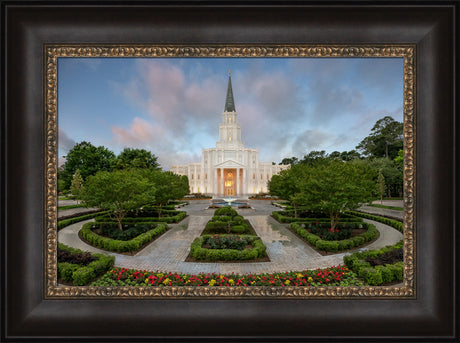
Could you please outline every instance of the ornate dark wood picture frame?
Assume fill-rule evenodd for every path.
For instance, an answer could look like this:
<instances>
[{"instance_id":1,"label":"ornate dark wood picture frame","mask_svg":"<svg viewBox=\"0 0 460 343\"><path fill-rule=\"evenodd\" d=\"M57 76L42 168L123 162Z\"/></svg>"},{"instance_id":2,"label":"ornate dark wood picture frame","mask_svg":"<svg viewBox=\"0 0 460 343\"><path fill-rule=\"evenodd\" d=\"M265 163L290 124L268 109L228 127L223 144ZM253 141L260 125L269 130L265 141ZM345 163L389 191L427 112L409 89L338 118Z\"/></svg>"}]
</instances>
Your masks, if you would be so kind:
<instances>
[{"instance_id":1,"label":"ornate dark wood picture frame","mask_svg":"<svg viewBox=\"0 0 460 343\"><path fill-rule=\"evenodd\" d=\"M153 3L143 6L16 5L12 2L2 2L5 42L3 95L4 113L2 182L4 206L3 258L5 274L2 302L5 310L4 338L113 337L128 336L132 339L201 339L216 337L310 339L321 337L339 340L346 338L431 337L454 338L454 212L447 200L454 201L453 145L454 139L453 46L454 32L453 5L429 8L413 6L394 7L282 5L275 3L263 7L251 5L177 6ZM299 288L233 287L227 288L189 287L70 287L57 285L56 251L57 241L57 59L61 57L116 57L128 57L399 57L404 58L404 254L404 284L400 287L359 287ZM16 207L22 209L20 217L15 212ZM439 233L439 225L446 229ZM334 328L327 326L333 320Z\"/></svg>"}]
</instances>

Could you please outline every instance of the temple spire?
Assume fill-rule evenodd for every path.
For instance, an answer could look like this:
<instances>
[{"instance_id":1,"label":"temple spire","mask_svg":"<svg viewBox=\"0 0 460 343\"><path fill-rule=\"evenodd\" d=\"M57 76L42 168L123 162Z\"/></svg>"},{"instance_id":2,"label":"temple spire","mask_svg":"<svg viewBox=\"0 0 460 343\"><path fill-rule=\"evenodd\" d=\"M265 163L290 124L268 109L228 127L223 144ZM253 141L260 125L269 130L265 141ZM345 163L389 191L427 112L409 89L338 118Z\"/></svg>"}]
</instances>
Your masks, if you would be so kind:
<instances>
[{"instance_id":1,"label":"temple spire","mask_svg":"<svg viewBox=\"0 0 460 343\"><path fill-rule=\"evenodd\" d=\"M231 72L229 69L229 75L227 92L225 105L224 112L236 112L235 107L233 95L231 80Z\"/></svg>"}]
</instances>

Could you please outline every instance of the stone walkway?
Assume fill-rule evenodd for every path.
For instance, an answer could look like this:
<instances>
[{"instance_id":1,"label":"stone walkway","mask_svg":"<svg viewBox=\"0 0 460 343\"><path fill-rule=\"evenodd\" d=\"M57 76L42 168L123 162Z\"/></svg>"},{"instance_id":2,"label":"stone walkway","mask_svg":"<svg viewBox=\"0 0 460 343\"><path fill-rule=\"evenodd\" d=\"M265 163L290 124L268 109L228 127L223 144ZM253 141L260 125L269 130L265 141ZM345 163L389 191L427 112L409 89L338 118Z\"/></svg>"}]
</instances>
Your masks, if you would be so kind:
<instances>
[{"instance_id":1,"label":"stone walkway","mask_svg":"<svg viewBox=\"0 0 460 343\"><path fill-rule=\"evenodd\" d=\"M222 263L206 263L184 262L189 253L192 241L201 234L207 221L211 218L213 211L204 211L202 204L197 203L184 207L190 215L180 223L171 225L171 229L134 256L130 256L113 253L107 253L116 257L115 265L119 267L138 269L166 271L191 274L208 273L236 273L240 274L257 273L266 273L323 268L343 263L343 256L350 253L342 253L326 256L321 255L285 227L287 225L276 222L273 218L268 216L263 209L269 210L270 204L262 204L258 211L254 210L244 214L240 211L250 222L266 246L270 262ZM71 225L59 231L58 241L73 247L92 252L104 252L88 245L79 239L78 232L84 223L91 221L91 220ZM403 239L402 234L389 226L369 220L364 221L374 224L380 232L380 238L366 247L354 251L368 249L378 249L384 246L393 244Z\"/></svg>"}]
</instances>

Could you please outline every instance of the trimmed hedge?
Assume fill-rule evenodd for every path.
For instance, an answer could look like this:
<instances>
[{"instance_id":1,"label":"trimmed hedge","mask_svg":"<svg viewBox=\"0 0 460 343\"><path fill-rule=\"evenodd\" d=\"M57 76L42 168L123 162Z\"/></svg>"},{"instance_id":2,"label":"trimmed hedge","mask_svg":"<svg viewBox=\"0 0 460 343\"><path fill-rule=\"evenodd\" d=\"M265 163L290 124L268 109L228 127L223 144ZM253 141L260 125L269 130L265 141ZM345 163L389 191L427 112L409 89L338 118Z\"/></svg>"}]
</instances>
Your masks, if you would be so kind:
<instances>
[{"instance_id":1,"label":"trimmed hedge","mask_svg":"<svg viewBox=\"0 0 460 343\"><path fill-rule=\"evenodd\" d=\"M373 268L370 263L366 261L366 258L371 257L377 258L387 252L403 247L403 240L393 245L384 247L378 250L372 250L354 253L354 254L344 256L343 260L347 267L354 272L364 281L370 285L379 285L396 281L402 281L404 272L404 264L402 260L393 264L378 265Z\"/></svg>"},{"instance_id":2,"label":"trimmed hedge","mask_svg":"<svg viewBox=\"0 0 460 343\"><path fill-rule=\"evenodd\" d=\"M91 244L94 246L113 252L131 252L140 249L145 244L151 241L168 230L167 224L163 223L148 223L152 225L152 229L132 239L127 241L115 240L107 237L101 236L91 230L96 227L98 223L85 223L80 231L81 236ZM103 223L106 224L113 224L113 222Z\"/></svg>"},{"instance_id":3,"label":"trimmed hedge","mask_svg":"<svg viewBox=\"0 0 460 343\"><path fill-rule=\"evenodd\" d=\"M135 222L140 223L156 222L173 223L178 223L188 215L185 211L166 211L170 214L174 214L173 216L157 217L127 217L123 218L122 223L131 223ZM108 214L104 214L106 215L94 217L96 222L116 222Z\"/></svg>"},{"instance_id":4,"label":"trimmed hedge","mask_svg":"<svg viewBox=\"0 0 460 343\"><path fill-rule=\"evenodd\" d=\"M294 218L294 211L272 211L272 217L276 219L278 222L283 223L306 222L330 222L330 217L313 217L309 218L305 217ZM340 219L341 222L358 222L363 220L359 217L355 217L351 215L344 213Z\"/></svg>"},{"instance_id":5,"label":"trimmed hedge","mask_svg":"<svg viewBox=\"0 0 460 343\"><path fill-rule=\"evenodd\" d=\"M387 218L356 211L346 211L350 214L354 216L358 216L364 218L380 222L396 229L402 233L404 232L404 228L403 223L397 220Z\"/></svg>"},{"instance_id":6,"label":"trimmed hedge","mask_svg":"<svg viewBox=\"0 0 460 343\"><path fill-rule=\"evenodd\" d=\"M377 235L378 231L374 225L366 223L356 223L362 225L367 229L367 231L357 236L342 240L332 241L323 240L318 236L307 231L307 229L300 223L291 223L291 229L297 234L319 250L330 252L337 252L350 249L356 247L358 247L369 241L373 240Z\"/></svg>"},{"instance_id":7,"label":"trimmed hedge","mask_svg":"<svg viewBox=\"0 0 460 343\"><path fill-rule=\"evenodd\" d=\"M103 274L114 265L115 257L97 253L92 255L97 259L86 266L64 262L58 262L58 277L66 282L72 282L76 286L83 286L89 283L99 276ZM67 251L71 253L85 253L81 250L72 248L58 242L59 249Z\"/></svg>"},{"instance_id":8,"label":"trimmed hedge","mask_svg":"<svg viewBox=\"0 0 460 343\"><path fill-rule=\"evenodd\" d=\"M239 237L246 239L254 247L251 249L240 250L230 249L206 249L201 247L204 243L211 235L204 235L197 238L192 242L190 254L191 257L197 260L218 261L248 260L251 260L266 256L266 247L258 236L242 235Z\"/></svg>"},{"instance_id":9,"label":"trimmed hedge","mask_svg":"<svg viewBox=\"0 0 460 343\"><path fill-rule=\"evenodd\" d=\"M57 229L58 231L65 227L78 222L94 218L100 216L101 214L105 214L109 212L107 211L103 211L101 212L93 213L80 216L62 220L58 221L57 225Z\"/></svg>"}]
</instances>

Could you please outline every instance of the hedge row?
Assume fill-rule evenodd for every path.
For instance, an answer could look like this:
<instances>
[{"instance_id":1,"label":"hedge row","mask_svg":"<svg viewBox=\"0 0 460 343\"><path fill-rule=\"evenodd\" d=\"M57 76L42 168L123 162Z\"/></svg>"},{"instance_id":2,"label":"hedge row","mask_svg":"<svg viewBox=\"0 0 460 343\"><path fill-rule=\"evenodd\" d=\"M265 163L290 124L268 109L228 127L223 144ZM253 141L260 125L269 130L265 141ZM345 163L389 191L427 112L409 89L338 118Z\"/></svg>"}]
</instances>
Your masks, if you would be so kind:
<instances>
[{"instance_id":1,"label":"hedge row","mask_svg":"<svg viewBox=\"0 0 460 343\"><path fill-rule=\"evenodd\" d=\"M248 240L253 247L252 249L239 250L231 249L208 249L202 248L203 243L212 235L204 235L197 238L192 242L190 254L191 257L197 260L218 261L248 260L251 260L266 256L266 248L259 236L241 235L240 237Z\"/></svg>"},{"instance_id":2,"label":"hedge row","mask_svg":"<svg viewBox=\"0 0 460 343\"><path fill-rule=\"evenodd\" d=\"M329 217L307 218L309 217L299 218L294 218L294 211L276 211L272 212L273 219L274 218L281 223L307 222L331 222ZM343 214L339 221L344 222L353 222L362 221L362 219L353 216L348 214Z\"/></svg>"},{"instance_id":3,"label":"hedge row","mask_svg":"<svg viewBox=\"0 0 460 343\"><path fill-rule=\"evenodd\" d=\"M347 267L358 275L358 277L370 285L379 285L392 282L393 281L403 281L404 264L403 261L397 262L393 264L379 265L372 267L370 263L365 260L366 258L371 257L377 258L387 252L403 247L403 240L394 245L385 247L378 250L371 250L362 252L358 252L350 255L344 256L343 260Z\"/></svg>"},{"instance_id":4,"label":"hedge row","mask_svg":"<svg viewBox=\"0 0 460 343\"><path fill-rule=\"evenodd\" d=\"M136 222L141 223L155 222L174 223L178 223L188 215L185 211L168 211L176 213L174 216L164 217L127 217L123 218L122 223L131 223ZM114 221L107 213L106 215L94 217L96 222L110 222Z\"/></svg>"},{"instance_id":5,"label":"hedge row","mask_svg":"<svg viewBox=\"0 0 460 343\"><path fill-rule=\"evenodd\" d=\"M292 223L291 228L294 232L306 240L306 241L319 250L330 252L337 252L354 248L354 247L358 247L376 238L378 231L374 225L366 223L359 223L368 229L367 231L357 236L352 237L348 239L341 240L335 241L329 241L321 239L320 237L307 231L307 229L299 223Z\"/></svg>"},{"instance_id":6,"label":"hedge row","mask_svg":"<svg viewBox=\"0 0 460 343\"><path fill-rule=\"evenodd\" d=\"M85 266L64 262L58 262L58 277L66 282L72 282L76 286L83 286L89 283L99 276L103 274L114 265L115 257L97 253L92 255L98 259ZM69 247L61 243L58 243L59 249L68 251L71 253L84 253L83 251Z\"/></svg>"},{"instance_id":7,"label":"hedge row","mask_svg":"<svg viewBox=\"0 0 460 343\"><path fill-rule=\"evenodd\" d=\"M356 211L348 211L348 213L354 216L357 216L376 221L383 223L396 229L402 233L403 233L404 230L403 223L397 220L387 218L379 216L369 214Z\"/></svg>"},{"instance_id":8,"label":"hedge row","mask_svg":"<svg viewBox=\"0 0 460 343\"><path fill-rule=\"evenodd\" d=\"M113 252L131 252L140 249L145 244L151 241L156 237L167 231L168 227L166 223L148 223L152 225L152 229L132 239L127 241L115 240L107 237L101 236L94 232L93 229L97 227L97 223L85 223L80 231L81 237L88 241L91 245Z\"/></svg>"},{"instance_id":9,"label":"hedge row","mask_svg":"<svg viewBox=\"0 0 460 343\"><path fill-rule=\"evenodd\" d=\"M104 211L102 212L98 212L84 215L67 219L62 220L58 221L57 226L58 231L65 227L70 225L81 221L91 219L100 216L101 214L105 214L109 212L108 211Z\"/></svg>"}]
</instances>

